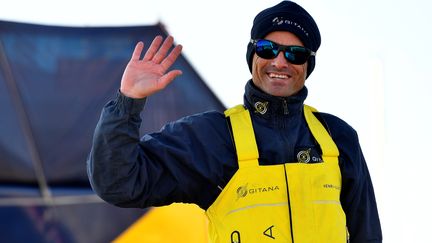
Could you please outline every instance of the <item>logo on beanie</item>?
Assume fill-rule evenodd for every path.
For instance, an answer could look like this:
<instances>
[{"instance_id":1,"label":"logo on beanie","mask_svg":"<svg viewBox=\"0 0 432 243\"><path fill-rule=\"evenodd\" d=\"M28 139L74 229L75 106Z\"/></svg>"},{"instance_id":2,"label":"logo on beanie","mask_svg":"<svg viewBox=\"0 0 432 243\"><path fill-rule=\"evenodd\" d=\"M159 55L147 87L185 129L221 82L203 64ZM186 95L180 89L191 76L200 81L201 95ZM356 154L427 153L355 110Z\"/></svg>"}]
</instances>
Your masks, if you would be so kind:
<instances>
[{"instance_id":1,"label":"logo on beanie","mask_svg":"<svg viewBox=\"0 0 432 243\"><path fill-rule=\"evenodd\" d=\"M285 19L282 17L275 17L272 21L273 25L277 25L277 26L285 24L287 25L291 25L299 29L307 36L309 36L309 34L301 25L296 22L286 19Z\"/></svg>"}]
</instances>

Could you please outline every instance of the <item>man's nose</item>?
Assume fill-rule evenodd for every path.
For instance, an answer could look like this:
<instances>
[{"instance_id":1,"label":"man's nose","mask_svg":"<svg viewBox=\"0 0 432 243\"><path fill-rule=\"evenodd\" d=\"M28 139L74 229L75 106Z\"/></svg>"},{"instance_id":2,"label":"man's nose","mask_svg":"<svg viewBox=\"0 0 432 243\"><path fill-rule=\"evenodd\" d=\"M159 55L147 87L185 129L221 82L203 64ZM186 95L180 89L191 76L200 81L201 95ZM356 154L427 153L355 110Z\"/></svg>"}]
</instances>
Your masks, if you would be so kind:
<instances>
[{"instance_id":1,"label":"man's nose","mask_svg":"<svg viewBox=\"0 0 432 243\"><path fill-rule=\"evenodd\" d=\"M278 68L282 68L286 67L290 64L286 59L283 52L281 51L280 51L277 56L273 59L272 64L274 67Z\"/></svg>"}]
</instances>

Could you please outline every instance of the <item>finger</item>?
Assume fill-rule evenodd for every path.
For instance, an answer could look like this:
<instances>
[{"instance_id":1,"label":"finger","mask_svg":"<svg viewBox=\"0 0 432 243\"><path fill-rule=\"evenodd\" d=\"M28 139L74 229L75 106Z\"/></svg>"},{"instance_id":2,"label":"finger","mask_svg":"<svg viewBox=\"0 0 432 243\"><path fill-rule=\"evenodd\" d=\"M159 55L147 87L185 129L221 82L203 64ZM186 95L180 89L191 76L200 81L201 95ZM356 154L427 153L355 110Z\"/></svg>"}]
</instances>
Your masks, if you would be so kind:
<instances>
[{"instance_id":1,"label":"finger","mask_svg":"<svg viewBox=\"0 0 432 243\"><path fill-rule=\"evenodd\" d=\"M174 40L172 36L168 36L164 41L162 45L159 49L155 55L153 59L153 62L157 63L161 63L162 61L165 57L167 53L173 44Z\"/></svg>"},{"instance_id":2,"label":"finger","mask_svg":"<svg viewBox=\"0 0 432 243\"><path fill-rule=\"evenodd\" d=\"M155 54L158 50L161 44L163 39L162 36L158 35L153 40L149 48L145 54L143 58L144 61L148 61L152 59L153 58Z\"/></svg>"},{"instance_id":3,"label":"finger","mask_svg":"<svg viewBox=\"0 0 432 243\"><path fill-rule=\"evenodd\" d=\"M161 64L164 69L165 70L166 70L174 63L181 53L182 49L182 46L180 45L178 45L174 47L167 57L163 60Z\"/></svg>"},{"instance_id":4,"label":"finger","mask_svg":"<svg viewBox=\"0 0 432 243\"><path fill-rule=\"evenodd\" d=\"M136 45L131 58L132 61L138 61L139 59L144 46L144 43L141 41L139 41Z\"/></svg>"},{"instance_id":5,"label":"finger","mask_svg":"<svg viewBox=\"0 0 432 243\"><path fill-rule=\"evenodd\" d=\"M171 70L160 78L158 83L159 89L163 89L164 88L176 78L176 77L181 75L182 73L182 71L180 70Z\"/></svg>"}]
</instances>

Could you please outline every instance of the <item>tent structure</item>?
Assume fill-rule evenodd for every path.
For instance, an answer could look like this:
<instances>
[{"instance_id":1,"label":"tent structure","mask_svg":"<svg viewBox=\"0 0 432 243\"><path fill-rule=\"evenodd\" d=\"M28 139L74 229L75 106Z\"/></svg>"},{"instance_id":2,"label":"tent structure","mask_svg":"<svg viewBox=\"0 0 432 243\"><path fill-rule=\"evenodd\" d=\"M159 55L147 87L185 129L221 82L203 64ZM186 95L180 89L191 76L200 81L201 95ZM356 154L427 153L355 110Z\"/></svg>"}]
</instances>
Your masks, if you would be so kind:
<instances>
[{"instance_id":1,"label":"tent structure","mask_svg":"<svg viewBox=\"0 0 432 243\"><path fill-rule=\"evenodd\" d=\"M147 213L148 209L122 209L107 204L97 197L90 188L86 172L86 159L90 149L94 129L103 106L117 94L121 77L136 42L141 40L149 44L155 35L168 35L162 25L122 27L76 27L50 26L0 21L0 242L87 242L92 243L113 241L133 223ZM184 56L180 56L173 68L182 69L183 75L176 79L166 90L149 98L141 128L141 134L157 130L165 123L193 113L209 110L224 110L224 106L203 81Z\"/></svg>"}]
</instances>

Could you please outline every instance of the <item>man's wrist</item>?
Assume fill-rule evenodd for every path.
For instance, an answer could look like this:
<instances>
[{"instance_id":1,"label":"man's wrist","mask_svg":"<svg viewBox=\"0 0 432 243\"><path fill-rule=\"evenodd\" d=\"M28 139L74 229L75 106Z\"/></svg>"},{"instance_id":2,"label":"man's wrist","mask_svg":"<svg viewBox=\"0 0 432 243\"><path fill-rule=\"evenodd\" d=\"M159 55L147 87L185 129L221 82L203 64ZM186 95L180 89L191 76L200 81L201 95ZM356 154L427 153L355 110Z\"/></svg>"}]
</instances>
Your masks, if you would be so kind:
<instances>
[{"instance_id":1,"label":"man's wrist","mask_svg":"<svg viewBox=\"0 0 432 243\"><path fill-rule=\"evenodd\" d=\"M122 93L120 89L118 91L117 100L117 104L124 108L126 112L130 114L140 113L143 109L146 102L147 97L141 98L136 98L130 97Z\"/></svg>"}]
</instances>

